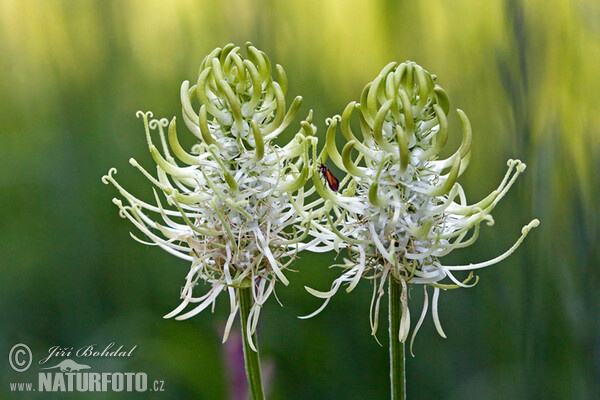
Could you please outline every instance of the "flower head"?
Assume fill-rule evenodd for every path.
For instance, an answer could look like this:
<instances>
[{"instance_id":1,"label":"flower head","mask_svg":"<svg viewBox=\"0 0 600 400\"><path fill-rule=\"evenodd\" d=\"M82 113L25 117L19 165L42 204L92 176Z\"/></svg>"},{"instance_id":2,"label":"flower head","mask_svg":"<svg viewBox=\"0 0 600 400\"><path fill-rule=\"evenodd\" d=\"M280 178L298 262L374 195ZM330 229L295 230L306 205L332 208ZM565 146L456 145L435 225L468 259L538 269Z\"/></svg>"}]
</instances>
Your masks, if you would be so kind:
<instances>
[{"instance_id":1,"label":"flower head","mask_svg":"<svg viewBox=\"0 0 600 400\"><path fill-rule=\"evenodd\" d=\"M115 168L103 177L103 182L113 184L125 200L114 199L122 217L126 218L146 236L147 240L133 238L145 244L155 245L192 264L181 293L182 303L164 318L187 319L213 305L219 293L228 292L231 312L225 331L226 339L239 306L236 291L242 287L252 287L254 301L246 328L250 338L255 330L262 305L274 290L277 281L289 284L284 272L300 250L306 247L299 245L310 233L311 214L303 211L304 186L310 177L311 166L309 152L315 141L311 112L300 130L288 144L282 147L273 143L274 139L289 127L303 99L297 96L288 108L286 102L287 81L283 68L276 64L277 80L273 80L270 62L266 55L248 43L246 47L247 58L243 58L239 48L231 44L214 50L202 61L197 83L191 86L188 81L183 82L180 91L184 124L196 136L197 142L188 152L180 145L176 129L176 120L151 119L152 113L137 112L143 120L149 149L156 164L155 177L132 158L130 162L154 185L155 204L142 201L126 190L114 178ZM198 286L209 287L202 295L195 295ZM153 134L158 130L159 145L154 145ZM190 311L182 313L190 304L196 305Z\"/></svg>"},{"instance_id":2,"label":"flower head","mask_svg":"<svg viewBox=\"0 0 600 400\"><path fill-rule=\"evenodd\" d=\"M520 160L509 160L507 173L497 189L477 203L469 205L463 189L456 179L466 170L470 158L472 134L469 120L463 111L457 110L462 126L462 144L449 158L440 159L439 154L447 142L449 102L445 91L435 83L436 77L413 62L389 63L375 79L364 88L360 103L350 102L341 115L330 119L325 148L321 156L321 162L329 157L338 168L347 173L340 185L341 194L327 189L317 175L313 174L315 187L325 201L324 221L339 248L346 247L348 256L341 265L345 272L334 281L330 291L322 292L307 288L310 293L326 300L322 307L308 317L320 312L342 284L348 284L347 292L354 289L362 277L370 279L374 286L371 314L372 334L377 332L379 303L388 279L395 279L403 286L402 299L403 310L399 338L403 343L407 338L410 328L410 315L408 305L408 288L416 284L424 284L425 300L422 314L413 332L413 339L423 321L429 305L427 287L433 287L432 312L435 325L440 335L445 337L438 318L437 305L440 290L471 286L477 283L472 271L497 263L512 253L531 229L540 223L535 219L523 228L521 237L507 252L489 261L462 266L445 266L438 259L456 249L470 246L477 239L481 222L493 225L492 211L526 167ZM340 154L334 142L338 123L346 142ZM351 129L351 117L358 115L362 137L357 137ZM462 281L454 275L458 271L471 271Z\"/></svg>"}]
</instances>

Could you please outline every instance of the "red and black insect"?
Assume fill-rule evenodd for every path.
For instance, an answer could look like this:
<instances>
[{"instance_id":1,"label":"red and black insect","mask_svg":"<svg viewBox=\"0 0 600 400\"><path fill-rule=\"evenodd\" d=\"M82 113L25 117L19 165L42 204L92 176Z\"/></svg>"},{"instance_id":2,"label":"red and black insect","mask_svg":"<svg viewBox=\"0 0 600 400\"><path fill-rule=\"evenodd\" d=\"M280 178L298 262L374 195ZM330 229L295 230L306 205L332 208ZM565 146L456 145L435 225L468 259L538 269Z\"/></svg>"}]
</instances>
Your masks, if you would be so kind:
<instances>
[{"instance_id":1,"label":"red and black insect","mask_svg":"<svg viewBox=\"0 0 600 400\"><path fill-rule=\"evenodd\" d=\"M331 190L337 192L339 188L339 181L332 173L327 167L325 164L321 163L319 166L319 169L321 173L325 179L328 185Z\"/></svg>"}]
</instances>

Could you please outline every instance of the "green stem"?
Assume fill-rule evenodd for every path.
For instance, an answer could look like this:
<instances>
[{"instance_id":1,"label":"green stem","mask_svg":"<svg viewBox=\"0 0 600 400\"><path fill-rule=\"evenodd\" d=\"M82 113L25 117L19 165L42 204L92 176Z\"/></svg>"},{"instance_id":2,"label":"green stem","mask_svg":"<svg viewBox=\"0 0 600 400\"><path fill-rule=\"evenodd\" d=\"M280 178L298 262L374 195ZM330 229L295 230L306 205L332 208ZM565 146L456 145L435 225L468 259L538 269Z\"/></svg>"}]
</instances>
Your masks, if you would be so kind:
<instances>
[{"instance_id":1,"label":"green stem","mask_svg":"<svg viewBox=\"0 0 600 400\"><path fill-rule=\"evenodd\" d=\"M258 352L253 350L250 345L247 328L249 312L253 304L252 288L238 288L238 292L240 307L240 314L242 334L245 365L248 382L249 393L252 400L264 400L264 394L262 386L260 364ZM252 341L258 351L257 337L255 332L252 336Z\"/></svg>"},{"instance_id":2,"label":"green stem","mask_svg":"<svg viewBox=\"0 0 600 400\"><path fill-rule=\"evenodd\" d=\"M400 322L402 315L402 309L401 298L402 288L400 283L395 278L389 277L389 323L390 327L389 334L390 368L391 400L406 400L406 394L405 357L405 350L404 343L400 342L399 337Z\"/></svg>"}]
</instances>

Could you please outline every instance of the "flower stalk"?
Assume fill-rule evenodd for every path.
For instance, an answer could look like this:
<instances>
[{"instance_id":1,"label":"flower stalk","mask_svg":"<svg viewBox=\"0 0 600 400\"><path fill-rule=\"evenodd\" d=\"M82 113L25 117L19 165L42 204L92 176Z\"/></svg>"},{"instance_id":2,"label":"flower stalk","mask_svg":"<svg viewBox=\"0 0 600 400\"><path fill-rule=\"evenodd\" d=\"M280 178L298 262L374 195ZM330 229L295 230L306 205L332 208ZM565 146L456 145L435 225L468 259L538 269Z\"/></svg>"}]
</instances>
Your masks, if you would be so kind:
<instances>
[{"instance_id":1,"label":"flower stalk","mask_svg":"<svg viewBox=\"0 0 600 400\"><path fill-rule=\"evenodd\" d=\"M388 296L389 294L389 338L390 372L391 400L406 400L406 394L405 356L405 343L400 340L398 333L400 330L400 323L402 316L402 305L401 300L402 288L400 283L394 277L389 280Z\"/></svg>"},{"instance_id":2,"label":"flower stalk","mask_svg":"<svg viewBox=\"0 0 600 400\"><path fill-rule=\"evenodd\" d=\"M248 323L250 311L253 305L252 287L238 288L238 293L240 309L240 317L243 342L243 348L246 372L248 383L248 391L252 400L264 400L264 393L262 383L260 364L256 332L250 332ZM253 343L256 351L251 347L250 343Z\"/></svg>"}]
</instances>

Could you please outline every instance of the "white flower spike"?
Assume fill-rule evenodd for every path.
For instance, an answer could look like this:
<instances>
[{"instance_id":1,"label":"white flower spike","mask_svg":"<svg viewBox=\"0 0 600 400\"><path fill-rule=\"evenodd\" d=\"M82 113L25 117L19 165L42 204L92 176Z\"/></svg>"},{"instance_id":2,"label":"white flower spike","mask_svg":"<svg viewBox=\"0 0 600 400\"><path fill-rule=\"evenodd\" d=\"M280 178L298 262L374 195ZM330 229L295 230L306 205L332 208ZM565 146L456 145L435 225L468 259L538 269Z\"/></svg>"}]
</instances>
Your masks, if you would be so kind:
<instances>
[{"instance_id":1,"label":"white flower spike","mask_svg":"<svg viewBox=\"0 0 600 400\"><path fill-rule=\"evenodd\" d=\"M339 265L345 272L333 282L331 290L323 293L307 287L308 292L327 301L316 312L303 318L312 317L322 310L343 284L348 284L347 291L353 290L362 278L372 280L374 287L370 319L373 336L377 333L379 306L387 280L392 280L401 286L402 315L398 335L400 342L407 341L411 325L408 304L408 289L417 284L423 284L425 293L423 311L413 331L411 344L427 313L429 306L428 286L434 288L431 309L435 326L439 334L445 338L438 315L438 301L440 290L474 286L477 282L472 270L496 264L514 252L532 228L539 226L536 218L523 228L521 237L506 253L486 262L461 266L445 266L438 259L456 249L469 246L476 241L481 222L493 225L492 211L526 167L520 160L509 160L507 173L497 189L476 204L468 205L464 191L456 179L465 171L470 159L472 134L469 120L463 111L457 110L462 126L462 143L453 155L445 159L437 159L447 140L449 103L446 93L435 83L436 77L411 61L399 64L391 63L363 90L360 103L351 102L341 115L329 120L326 145L318 160L323 163L327 158L348 175L340 182L340 193L329 191L315 173L313 181L316 189L325 201L326 212L321 219L337 249L346 248L348 257ZM351 116L358 114L363 139L356 137L350 126ZM335 143L338 122L346 142L340 154ZM458 271L471 271L462 281L454 275Z\"/></svg>"},{"instance_id":2,"label":"white flower spike","mask_svg":"<svg viewBox=\"0 0 600 400\"><path fill-rule=\"evenodd\" d=\"M248 43L246 47L247 59L242 58L239 48L231 44L215 50L202 61L197 84L191 85L187 80L181 85L182 119L198 141L189 151L184 150L178 139L175 120L151 119L152 113L137 112L143 121L149 149L156 164L155 177L134 160L129 160L155 187L155 204L140 200L116 182L114 167L102 180L115 186L125 201L114 199L122 217L127 219L146 236L146 240L134 238L142 243L156 246L192 264L181 293L181 304L164 318L188 319L212 306L223 291L229 295L230 313L223 340L226 340L240 305L238 288L251 288L253 301L245 328L247 336L253 338L262 306L274 291L277 280L287 285L288 281L284 273L299 251L312 248L318 252L319 239L307 245L300 244L306 237L317 232L312 226L310 209L304 206L304 188L312 170L310 150L316 143L310 112L299 133L286 145L281 147L273 143L274 139L288 128L299 108L302 98L297 96L287 109L285 98L287 82L283 68L276 64L277 82L272 78L270 61L265 54ZM196 296L195 291L203 288L205 293ZM158 130L158 145L153 137ZM250 338L250 345L257 350Z\"/></svg>"}]
</instances>

